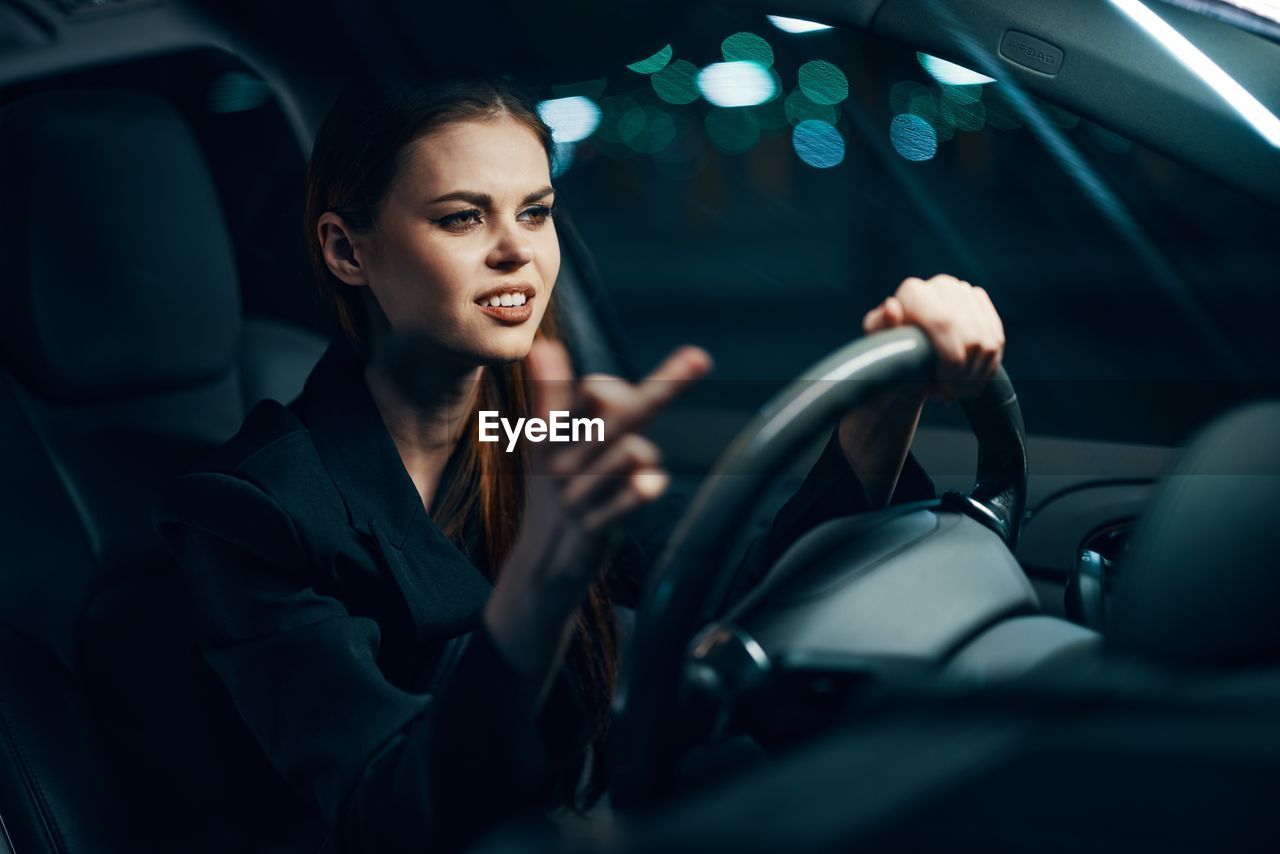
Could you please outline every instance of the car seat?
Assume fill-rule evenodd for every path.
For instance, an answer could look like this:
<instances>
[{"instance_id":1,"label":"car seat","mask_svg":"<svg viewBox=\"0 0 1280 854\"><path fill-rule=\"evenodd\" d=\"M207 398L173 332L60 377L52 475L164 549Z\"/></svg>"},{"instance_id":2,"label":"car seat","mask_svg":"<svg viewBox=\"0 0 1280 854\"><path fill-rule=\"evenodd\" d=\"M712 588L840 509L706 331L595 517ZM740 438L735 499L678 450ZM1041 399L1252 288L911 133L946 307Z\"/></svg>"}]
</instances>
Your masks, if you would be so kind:
<instances>
[{"instance_id":1,"label":"car seat","mask_svg":"<svg viewBox=\"0 0 1280 854\"><path fill-rule=\"evenodd\" d=\"M203 834L191 799L204 794L176 790L154 759L169 751L176 761L201 763L199 735L180 722L209 701L198 681L185 675L181 603L167 554L151 527L151 507L161 485L237 430L249 406L264 396L290 401L325 346L322 337L269 319L243 321L234 257L214 183L193 133L171 105L155 96L131 90L50 91L10 104L0 114L0 238L9 262L1 282L4 332L0 337L0 429L7 480L0 589L0 816L16 851L194 850Z\"/></svg>"}]
</instances>

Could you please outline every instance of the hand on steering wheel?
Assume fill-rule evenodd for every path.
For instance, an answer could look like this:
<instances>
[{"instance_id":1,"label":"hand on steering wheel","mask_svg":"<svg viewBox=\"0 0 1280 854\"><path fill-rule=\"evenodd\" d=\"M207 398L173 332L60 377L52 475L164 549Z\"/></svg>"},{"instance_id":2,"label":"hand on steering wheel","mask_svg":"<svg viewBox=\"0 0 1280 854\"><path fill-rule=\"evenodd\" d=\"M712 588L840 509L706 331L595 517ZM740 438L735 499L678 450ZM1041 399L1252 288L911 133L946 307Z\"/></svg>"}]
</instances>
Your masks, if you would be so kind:
<instances>
[{"instance_id":1,"label":"hand on steering wheel","mask_svg":"<svg viewBox=\"0 0 1280 854\"><path fill-rule=\"evenodd\" d=\"M951 401L978 393L985 382L994 375L1001 362L1005 345L1003 324L986 290L949 275L941 274L926 280L913 277L905 279L893 294L866 314L863 320L863 329L868 334L906 325L915 325L923 331L932 345L937 357L937 382L927 390L927 395Z\"/></svg>"},{"instance_id":2,"label":"hand on steering wheel","mask_svg":"<svg viewBox=\"0 0 1280 854\"><path fill-rule=\"evenodd\" d=\"M917 326L928 339L935 355L934 381L923 387L914 383L888 390L842 417L839 427L839 441L844 455L862 483L871 508L882 507L891 501L926 397L953 401L977 395L999 368L1005 344L1003 325L985 290L946 274L926 279L906 278L892 295L865 315L862 326L868 335L902 326Z\"/></svg>"}]
</instances>

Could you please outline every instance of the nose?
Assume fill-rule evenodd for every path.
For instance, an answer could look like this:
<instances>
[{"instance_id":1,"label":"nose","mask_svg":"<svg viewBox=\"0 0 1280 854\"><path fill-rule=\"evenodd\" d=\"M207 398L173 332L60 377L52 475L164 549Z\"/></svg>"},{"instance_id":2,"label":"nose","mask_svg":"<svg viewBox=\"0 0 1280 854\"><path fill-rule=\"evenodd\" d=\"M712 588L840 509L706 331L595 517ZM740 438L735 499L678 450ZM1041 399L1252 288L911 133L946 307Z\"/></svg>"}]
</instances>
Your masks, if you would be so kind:
<instances>
[{"instance_id":1,"label":"nose","mask_svg":"<svg viewBox=\"0 0 1280 854\"><path fill-rule=\"evenodd\" d=\"M509 224L499 230L496 241L487 258L487 263L491 268L512 270L517 269L533 261L534 251L527 235L516 225Z\"/></svg>"}]
</instances>

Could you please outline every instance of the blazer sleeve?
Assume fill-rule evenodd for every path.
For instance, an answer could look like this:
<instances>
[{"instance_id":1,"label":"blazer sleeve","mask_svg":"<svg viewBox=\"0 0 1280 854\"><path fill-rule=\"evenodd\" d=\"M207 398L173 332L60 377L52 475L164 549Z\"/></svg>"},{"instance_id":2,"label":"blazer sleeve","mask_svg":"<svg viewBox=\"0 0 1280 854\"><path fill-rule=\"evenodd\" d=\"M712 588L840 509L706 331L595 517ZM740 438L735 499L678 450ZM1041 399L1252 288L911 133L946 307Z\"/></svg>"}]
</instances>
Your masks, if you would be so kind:
<instances>
[{"instance_id":1,"label":"blazer sleeve","mask_svg":"<svg viewBox=\"0 0 1280 854\"><path fill-rule=\"evenodd\" d=\"M804 534L826 521L869 511L871 507L863 485L844 456L838 440L838 429L833 429L826 445L797 490L775 515L770 526L752 540L736 570L729 597L733 602L759 582L781 555ZM636 607L645 579L689 505L692 496L672 492L647 508L620 538L611 572L611 585L616 602L628 607ZM909 452L889 503L893 505L936 498L933 483L913 454Z\"/></svg>"},{"instance_id":2,"label":"blazer sleeve","mask_svg":"<svg viewBox=\"0 0 1280 854\"><path fill-rule=\"evenodd\" d=\"M273 498L245 478L221 472L184 475L169 486L155 512L156 528L176 557L191 594L197 640L206 661L225 685L243 719L280 775L311 796L338 838L340 850L396 851L461 848L523 801L542 761L534 728L532 687L506 662L483 627L469 636L450 677L435 694L410 694L389 683L376 665L380 636L376 621L349 613L339 598L316 589L314 563L292 519Z\"/></svg>"}]
</instances>

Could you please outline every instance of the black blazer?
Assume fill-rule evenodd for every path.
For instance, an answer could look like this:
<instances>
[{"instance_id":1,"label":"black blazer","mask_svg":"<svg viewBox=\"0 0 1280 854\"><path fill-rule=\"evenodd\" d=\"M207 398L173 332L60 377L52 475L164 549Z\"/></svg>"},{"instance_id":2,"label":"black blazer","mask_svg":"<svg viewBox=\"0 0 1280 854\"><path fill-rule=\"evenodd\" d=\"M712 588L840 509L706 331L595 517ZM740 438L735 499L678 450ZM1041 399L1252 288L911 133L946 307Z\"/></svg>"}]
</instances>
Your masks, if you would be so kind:
<instances>
[{"instance_id":1,"label":"black blazer","mask_svg":"<svg viewBox=\"0 0 1280 854\"><path fill-rule=\"evenodd\" d=\"M298 850L422 850L430 844L459 846L529 801L546 772L547 736L533 717L530 689L478 626L491 586L475 565L484 561L482 538L473 524L461 546L450 543L428 515L367 389L360 360L342 334L337 334L291 405L266 400L253 407L239 432L199 466L168 485L154 514L155 526L176 558L192 607L191 628L204 661L220 682L237 714L224 724L249 731L274 772L317 814L314 821L265 833ZM801 488L750 549L744 566L748 578L766 568L798 535L825 520L867 509L866 499L833 436ZM625 535L614 567L622 600L632 599L665 534L680 510L676 497L643 516L651 528ZM893 500L914 500L934 494L927 477L912 458Z\"/></svg>"}]
</instances>

